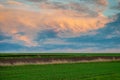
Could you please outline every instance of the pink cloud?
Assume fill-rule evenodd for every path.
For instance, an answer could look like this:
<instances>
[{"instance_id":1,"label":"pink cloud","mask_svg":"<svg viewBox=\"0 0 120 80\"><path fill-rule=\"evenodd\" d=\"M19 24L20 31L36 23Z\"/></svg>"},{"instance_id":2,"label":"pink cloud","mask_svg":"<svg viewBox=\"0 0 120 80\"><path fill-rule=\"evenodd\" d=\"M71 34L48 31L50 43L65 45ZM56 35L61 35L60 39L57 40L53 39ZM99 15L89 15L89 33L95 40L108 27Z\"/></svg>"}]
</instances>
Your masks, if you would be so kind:
<instances>
[{"instance_id":1,"label":"pink cloud","mask_svg":"<svg viewBox=\"0 0 120 80\"><path fill-rule=\"evenodd\" d=\"M7 3L13 5L18 5L16 6L20 5L20 6L25 4L22 3L17 1L9 0L11 1L7 1Z\"/></svg>"},{"instance_id":2,"label":"pink cloud","mask_svg":"<svg viewBox=\"0 0 120 80\"><path fill-rule=\"evenodd\" d=\"M108 0L95 0L93 1L97 3L97 4L105 6L108 5Z\"/></svg>"},{"instance_id":3,"label":"pink cloud","mask_svg":"<svg viewBox=\"0 0 120 80\"><path fill-rule=\"evenodd\" d=\"M4 8L4 7L1 3L0 5L0 9Z\"/></svg>"},{"instance_id":4,"label":"pink cloud","mask_svg":"<svg viewBox=\"0 0 120 80\"><path fill-rule=\"evenodd\" d=\"M90 31L99 29L104 27L110 20L101 13L99 12L94 12L98 15L94 16L90 15L86 15L86 11L84 12L77 12L73 10L55 9L52 6L54 5L50 5L49 7L53 8L51 9L47 9L48 7L48 4L44 4L44 9L39 11L32 11L26 10L12 9L6 8L0 9L0 28L2 32L9 35L13 37L14 40L18 41L22 41L27 46L35 46L38 44L33 40L37 37L37 33L42 31L45 30L51 29L56 32L59 37L72 37L79 36L84 33L86 33ZM15 2L13 1L9 3L18 5L17 4L21 5L21 3ZM21 32L25 33L23 34L25 35L18 34Z\"/></svg>"}]
</instances>

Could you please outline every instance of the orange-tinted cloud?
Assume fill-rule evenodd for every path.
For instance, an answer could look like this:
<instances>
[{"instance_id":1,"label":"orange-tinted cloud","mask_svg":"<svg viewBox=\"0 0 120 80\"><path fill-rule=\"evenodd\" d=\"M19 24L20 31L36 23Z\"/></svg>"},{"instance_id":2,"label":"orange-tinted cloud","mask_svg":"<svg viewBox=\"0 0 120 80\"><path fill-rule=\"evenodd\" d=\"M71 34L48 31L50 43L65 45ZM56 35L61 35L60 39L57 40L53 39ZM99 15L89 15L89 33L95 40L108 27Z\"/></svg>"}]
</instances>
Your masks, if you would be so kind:
<instances>
[{"instance_id":1,"label":"orange-tinted cloud","mask_svg":"<svg viewBox=\"0 0 120 80\"><path fill-rule=\"evenodd\" d=\"M19 41L23 41L26 46L37 46L37 43L35 42L32 41L34 40L30 40L32 39L28 37L30 36L22 35L24 36L20 35L16 35L15 34L14 39Z\"/></svg>"},{"instance_id":2,"label":"orange-tinted cloud","mask_svg":"<svg viewBox=\"0 0 120 80\"><path fill-rule=\"evenodd\" d=\"M0 8L4 8L5 7L1 4L0 3Z\"/></svg>"},{"instance_id":3,"label":"orange-tinted cloud","mask_svg":"<svg viewBox=\"0 0 120 80\"><path fill-rule=\"evenodd\" d=\"M74 17L64 16L64 14L59 14L58 12L56 16L56 13L48 14L43 14L31 12L15 11L9 10L11 11L6 11L0 12L1 15L0 16L1 30L5 33L11 34L14 38L14 34L16 33L23 32L26 34L26 38L27 36L31 36L31 32L35 35L37 35L37 32L47 29L52 29L58 33L58 35L62 37L62 35L64 35L63 37L69 37L67 36L71 37L70 36L80 35L80 33L84 33L90 31L90 30L94 30L104 27L107 22L109 21L106 17L102 16L98 15L100 16L94 17ZM31 43L21 38L17 38L19 39L28 42L26 43ZM60 16L57 16L58 15ZM68 35L69 34L71 35ZM34 36L33 37L34 39ZM27 39L28 41L28 38Z\"/></svg>"},{"instance_id":4,"label":"orange-tinted cloud","mask_svg":"<svg viewBox=\"0 0 120 80\"><path fill-rule=\"evenodd\" d=\"M108 4L108 0L95 0L93 1L100 5L106 6Z\"/></svg>"},{"instance_id":5,"label":"orange-tinted cloud","mask_svg":"<svg viewBox=\"0 0 120 80\"><path fill-rule=\"evenodd\" d=\"M15 40L19 40L24 42L26 46L34 46L38 44L33 40L37 37L37 33L43 31L43 30L47 30L49 29L55 31L59 37L73 37L81 35L81 33L86 33L90 31L99 29L104 27L110 20L106 17L101 14L103 13L98 12L90 12L91 15L86 15L90 13L86 13L87 10L86 10L82 12L74 10L64 9L60 8L60 9L53 8L54 5L53 4L49 6L51 8L48 8L48 4L44 4L44 6L45 6L43 10L37 11L22 10L16 9L10 9L8 8L0 9L0 30L4 33L11 36ZM98 15L93 16L93 14L91 13L95 13ZM80 8L77 10L85 9L87 8ZM17 4L17 3L12 2L12 3ZM22 32L23 34L18 34ZM73 7L75 7L74 5Z\"/></svg>"},{"instance_id":6,"label":"orange-tinted cloud","mask_svg":"<svg viewBox=\"0 0 120 80\"><path fill-rule=\"evenodd\" d=\"M21 5L25 5L23 3L16 1L9 0L11 1L7 1L7 3L13 5L18 5L16 6Z\"/></svg>"}]
</instances>

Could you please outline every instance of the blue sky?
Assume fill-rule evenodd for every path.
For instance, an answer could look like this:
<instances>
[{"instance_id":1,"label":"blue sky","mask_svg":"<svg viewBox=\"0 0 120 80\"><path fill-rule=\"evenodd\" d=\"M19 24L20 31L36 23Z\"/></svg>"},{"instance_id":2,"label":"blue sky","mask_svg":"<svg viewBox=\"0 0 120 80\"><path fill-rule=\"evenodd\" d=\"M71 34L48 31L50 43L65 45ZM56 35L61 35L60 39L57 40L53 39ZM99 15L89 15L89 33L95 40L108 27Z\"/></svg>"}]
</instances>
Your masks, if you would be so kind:
<instances>
[{"instance_id":1,"label":"blue sky","mask_svg":"<svg viewBox=\"0 0 120 80\"><path fill-rule=\"evenodd\" d=\"M74 52L78 53L83 52L120 52L120 4L120 0L0 0L0 52Z\"/></svg>"}]
</instances>

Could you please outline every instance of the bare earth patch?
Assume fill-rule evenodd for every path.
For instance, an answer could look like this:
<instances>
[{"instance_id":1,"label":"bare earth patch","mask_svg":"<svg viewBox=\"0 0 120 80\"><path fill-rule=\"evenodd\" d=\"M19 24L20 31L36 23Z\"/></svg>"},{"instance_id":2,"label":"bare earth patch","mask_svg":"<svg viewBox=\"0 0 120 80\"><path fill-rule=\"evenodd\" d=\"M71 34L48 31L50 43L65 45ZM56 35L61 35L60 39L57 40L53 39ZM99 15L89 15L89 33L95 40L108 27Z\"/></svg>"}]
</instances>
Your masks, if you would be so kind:
<instances>
[{"instance_id":1,"label":"bare earth patch","mask_svg":"<svg viewBox=\"0 0 120 80\"><path fill-rule=\"evenodd\" d=\"M5 59L0 59L0 66L13 65L19 65L34 64L55 64L70 63L74 63L89 62L99 62L114 61L120 61L120 56L101 56L93 57L95 56L91 57L80 57L66 58L18 58L14 59L16 58L13 58L9 59L11 58Z\"/></svg>"}]
</instances>

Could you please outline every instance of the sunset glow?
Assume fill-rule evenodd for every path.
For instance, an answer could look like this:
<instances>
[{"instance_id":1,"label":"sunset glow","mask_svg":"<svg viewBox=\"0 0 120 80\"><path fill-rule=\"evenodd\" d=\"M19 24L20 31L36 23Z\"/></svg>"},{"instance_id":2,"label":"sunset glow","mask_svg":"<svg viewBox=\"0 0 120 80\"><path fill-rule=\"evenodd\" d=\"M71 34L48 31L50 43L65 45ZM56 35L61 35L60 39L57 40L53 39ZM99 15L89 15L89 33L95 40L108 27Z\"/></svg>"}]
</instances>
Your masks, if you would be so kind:
<instances>
[{"instance_id":1,"label":"sunset glow","mask_svg":"<svg viewBox=\"0 0 120 80\"><path fill-rule=\"evenodd\" d=\"M0 0L0 52L7 52L9 51L14 52L18 51L23 52L98 52L120 52L120 0Z\"/></svg>"}]
</instances>

